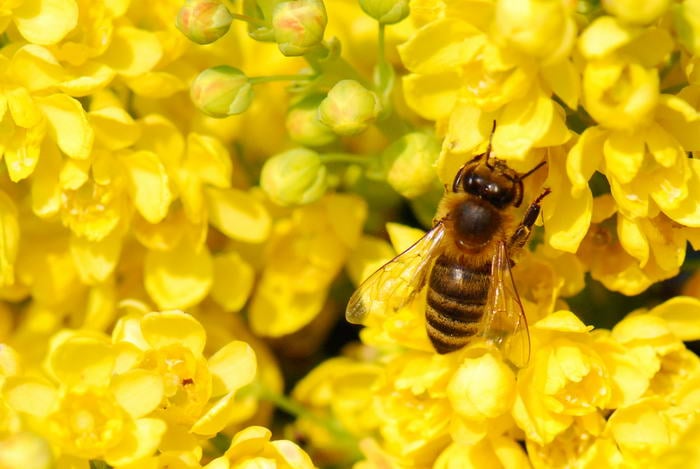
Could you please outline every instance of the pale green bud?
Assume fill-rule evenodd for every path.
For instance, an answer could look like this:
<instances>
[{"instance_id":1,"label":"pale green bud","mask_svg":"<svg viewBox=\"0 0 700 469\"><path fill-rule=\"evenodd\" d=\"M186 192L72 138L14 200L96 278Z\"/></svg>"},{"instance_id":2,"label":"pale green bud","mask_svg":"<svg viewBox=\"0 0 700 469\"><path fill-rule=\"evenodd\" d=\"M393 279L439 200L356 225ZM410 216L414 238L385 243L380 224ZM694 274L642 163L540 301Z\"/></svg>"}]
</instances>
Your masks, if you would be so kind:
<instances>
[{"instance_id":1,"label":"pale green bud","mask_svg":"<svg viewBox=\"0 0 700 469\"><path fill-rule=\"evenodd\" d=\"M379 98L375 93L365 88L355 80L341 80L333 86L319 106L319 120L339 135L355 135L365 130L375 119L381 110Z\"/></svg>"},{"instance_id":2,"label":"pale green bud","mask_svg":"<svg viewBox=\"0 0 700 469\"><path fill-rule=\"evenodd\" d=\"M310 203L318 199L326 192L326 169L317 153L313 151L301 148L287 151L272 157L266 161L262 170L260 185L272 201L279 205L286 206Z\"/></svg>"},{"instance_id":3,"label":"pale green bud","mask_svg":"<svg viewBox=\"0 0 700 469\"><path fill-rule=\"evenodd\" d=\"M305 98L291 107L288 112L285 123L288 132L292 140L303 145L310 146L319 146L326 145L332 142L336 139L336 134L327 126L321 123L318 118L318 107L323 98L321 95L314 95Z\"/></svg>"},{"instance_id":4,"label":"pale green bud","mask_svg":"<svg viewBox=\"0 0 700 469\"><path fill-rule=\"evenodd\" d=\"M387 147L381 156L382 165L386 173L386 180L396 191L406 198L413 199L429 191L434 185L437 179L435 167L435 163L440 153L440 145L434 137L425 133L415 132L403 136Z\"/></svg>"},{"instance_id":5,"label":"pale green bud","mask_svg":"<svg viewBox=\"0 0 700 469\"><path fill-rule=\"evenodd\" d=\"M408 0L359 0L360 6L364 12L382 24L393 24L399 22L407 17L409 13L409 4Z\"/></svg>"},{"instance_id":6,"label":"pale green bud","mask_svg":"<svg viewBox=\"0 0 700 469\"><path fill-rule=\"evenodd\" d=\"M272 15L272 23L275 39L281 52L287 56L298 56L303 55L322 42L327 21L327 15L323 2L319 0L290 0L280 2L274 7Z\"/></svg>"},{"instance_id":7,"label":"pale green bud","mask_svg":"<svg viewBox=\"0 0 700 469\"><path fill-rule=\"evenodd\" d=\"M187 37L192 41L199 44L209 44L216 41L228 32L232 21L232 17L229 11L221 2L214 0L187 0L178 13L176 20L176 27Z\"/></svg>"},{"instance_id":8,"label":"pale green bud","mask_svg":"<svg viewBox=\"0 0 700 469\"><path fill-rule=\"evenodd\" d=\"M206 69L199 74L191 86L191 97L195 105L204 113L213 117L221 118L244 112L251 104L253 97L253 92L251 84L243 72L233 67L223 65Z\"/></svg>"}]
</instances>

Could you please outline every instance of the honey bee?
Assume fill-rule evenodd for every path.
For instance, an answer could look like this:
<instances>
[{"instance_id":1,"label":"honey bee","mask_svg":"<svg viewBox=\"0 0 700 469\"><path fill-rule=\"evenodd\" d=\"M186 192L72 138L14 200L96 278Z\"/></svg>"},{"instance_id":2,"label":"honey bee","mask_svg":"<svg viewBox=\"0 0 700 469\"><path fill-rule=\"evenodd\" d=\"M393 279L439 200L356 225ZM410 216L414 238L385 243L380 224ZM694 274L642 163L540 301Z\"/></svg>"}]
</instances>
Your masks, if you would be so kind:
<instances>
[{"instance_id":1,"label":"honey bee","mask_svg":"<svg viewBox=\"0 0 700 469\"><path fill-rule=\"evenodd\" d=\"M529 361L530 343L527 322L511 271L512 261L511 256L524 247L540 212L542 199L551 192L546 187L529 206L519 224L515 225L514 209L521 205L523 196L523 180L542 166L544 161L526 173L521 174L508 167L505 161L492 157L490 140L487 151L476 156L461 167L439 204L433 228L423 237L405 251L381 267L365 281L351 297L346 310L346 318L351 323L364 324L397 311L414 301L427 285L425 312L427 334L435 350L441 355L461 349L476 337L482 337L498 346L509 361L520 368Z\"/></svg>"}]
</instances>

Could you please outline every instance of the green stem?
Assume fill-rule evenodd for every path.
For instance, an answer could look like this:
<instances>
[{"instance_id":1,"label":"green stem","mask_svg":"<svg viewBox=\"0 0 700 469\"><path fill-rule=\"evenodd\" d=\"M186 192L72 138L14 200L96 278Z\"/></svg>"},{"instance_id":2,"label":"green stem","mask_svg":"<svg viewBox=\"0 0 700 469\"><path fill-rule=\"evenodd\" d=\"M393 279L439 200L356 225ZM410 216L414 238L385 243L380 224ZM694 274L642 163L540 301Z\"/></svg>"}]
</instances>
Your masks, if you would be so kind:
<instances>
[{"instance_id":1,"label":"green stem","mask_svg":"<svg viewBox=\"0 0 700 469\"><path fill-rule=\"evenodd\" d=\"M304 81L312 79L311 75L305 74L297 74L293 75L275 75L255 77L249 77L248 82L254 85L264 83L279 81Z\"/></svg>"},{"instance_id":2,"label":"green stem","mask_svg":"<svg viewBox=\"0 0 700 469\"><path fill-rule=\"evenodd\" d=\"M371 158L364 156L346 153L328 153L320 155L321 162L325 164L341 163L350 164L356 164L365 166L371 163Z\"/></svg>"},{"instance_id":3,"label":"green stem","mask_svg":"<svg viewBox=\"0 0 700 469\"><path fill-rule=\"evenodd\" d=\"M386 69L389 65L386 59L385 48L385 24L379 22L378 27L378 50L377 65L379 72L381 79L382 77L382 71ZM380 78L379 83L380 84L384 83Z\"/></svg>"},{"instance_id":4,"label":"green stem","mask_svg":"<svg viewBox=\"0 0 700 469\"><path fill-rule=\"evenodd\" d=\"M358 460L361 456L357 448L357 440L355 436L350 433L335 419L322 417L314 413L299 403L284 395L272 391L262 384L258 382L254 382L239 391L237 397L254 396L261 400L271 402L278 408L288 414L293 416L298 419L306 419L326 429L335 439L341 445L349 450L351 453L353 460Z\"/></svg>"},{"instance_id":5,"label":"green stem","mask_svg":"<svg viewBox=\"0 0 700 469\"><path fill-rule=\"evenodd\" d=\"M229 12L232 18L237 19L256 26L264 27L269 25L263 20L246 15L231 12L229 7Z\"/></svg>"}]
</instances>

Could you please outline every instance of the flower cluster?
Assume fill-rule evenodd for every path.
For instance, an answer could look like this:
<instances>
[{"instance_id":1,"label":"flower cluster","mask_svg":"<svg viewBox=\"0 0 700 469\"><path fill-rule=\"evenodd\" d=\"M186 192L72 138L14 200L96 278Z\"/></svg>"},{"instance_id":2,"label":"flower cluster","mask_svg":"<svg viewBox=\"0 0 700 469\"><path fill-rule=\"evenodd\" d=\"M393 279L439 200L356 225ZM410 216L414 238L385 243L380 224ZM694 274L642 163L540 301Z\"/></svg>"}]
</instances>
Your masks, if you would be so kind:
<instances>
[{"instance_id":1,"label":"flower cluster","mask_svg":"<svg viewBox=\"0 0 700 469\"><path fill-rule=\"evenodd\" d=\"M700 304L696 274L678 297L681 269L693 269L687 245L700 246L700 53L699 0L632 2L628 0L245 0L118 0L9 0L0 7L0 244L0 468L209 468L351 466L361 469L396 467L627 467L697 459L699 358L683 342L700 339ZM455 354L437 355L426 334L423 290L404 308L366 323L358 342L341 317L352 288L423 236L459 167L486 148L522 175L539 165L525 180L524 206L543 187L551 188L529 245L515 260L513 275L530 328L530 360L520 369L479 336ZM662 290L648 288L672 277ZM296 417L291 424L275 408Z\"/></svg>"}]
</instances>

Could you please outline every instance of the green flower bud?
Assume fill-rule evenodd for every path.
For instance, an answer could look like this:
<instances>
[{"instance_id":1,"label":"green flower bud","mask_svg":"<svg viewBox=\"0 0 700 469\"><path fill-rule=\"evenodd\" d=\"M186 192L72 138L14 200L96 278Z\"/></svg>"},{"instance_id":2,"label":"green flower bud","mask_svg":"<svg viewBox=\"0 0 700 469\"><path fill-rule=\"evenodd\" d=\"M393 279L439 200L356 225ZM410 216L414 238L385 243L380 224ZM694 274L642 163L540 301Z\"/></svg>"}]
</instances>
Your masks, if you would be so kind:
<instances>
[{"instance_id":1,"label":"green flower bud","mask_svg":"<svg viewBox=\"0 0 700 469\"><path fill-rule=\"evenodd\" d=\"M385 24L393 24L399 22L408 16L409 12L409 4L408 0L358 0L363 11L370 16L375 19L380 23Z\"/></svg>"},{"instance_id":2,"label":"green flower bud","mask_svg":"<svg viewBox=\"0 0 700 469\"><path fill-rule=\"evenodd\" d=\"M324 97L317 95L313 95L305 98L301 101L290 108L285 121L286 127L290 136L295 142L308 146L320 146L328 144L336 139L335 133L327 126L321 123L318 118L318 106Z\"/></svg>"},{"instance_id":3,"label":"green flower bud","mask_svg":"<svg viewBox=\"0 0 700 469\"><path fill-rule=\"evenodd\" d=\"M278 154L266 161L261 174L261 187L275 203L284 206L310 203L318 199L326 192L326 169L317 153L307 149L295 149Z\"/></svg>"},{"instance_id":4,"label":"green flower bud","mask_svg":"<svg viewBox=\"0 0 700 469\"><path fill-rule=\"evenodd\" d=\"M253 92L251 84L243 72L233 67L223 65L203 70L194 81L191 87L191 98L198 109L210 116L220 118L244 112L251 104L253 97Z\"/></svg>"},{"instance_id":5,"label":"green flower bud","mask_svg":"<svg viewBox=\"0 0 700 469\"><path fill-rule=\"evenodd\" d=\"M218 1L214 0L187 0L178 13L176 20L176 26L187 38L196 43L201 44L209 44L216 41L227 33L230 27L232 20L232 16L226 7Z\"/></svg>"},{"instance_id":6,"label":"green flower bud","mask_svg":"<svg viewBox=\"0 0 700 469\"><path fill-rule=\"evenodd\" d=\"M406 198L413 199L429 191L434 185L437 179L435 167L435 163L440 153L440 145L433 136L424 133L414 132L401 137L384 150L381 156L382 165L385 171L387 182L399 193Z\"/></svg>"},{"instance_id":7,"label":"green flower bud","mask_svg":"<svg viewBox=\"0 0 700 469\"><path fill-rule=\"evenodd\" d=\"M321 122L331 128L337 135L355 135L365 130L375 119L381 109L380 101L377 95L354 80L341 80L333 86L319 106L319 118Z\"/></svg>"},{"instance_id":8,"label":"green flower bud","mask_svg":"<svg viewBox=\"0 0 700 469\"><path fill-rule=\"evenodd\" d=\"M272 23L274 31L275 39L281 52L287 56L298 56L303 55L322 42L327 21L327 15L323 2L319 0L290 0L278 3L273 10L272 17Z\"/></svg>"}]
</instances>

